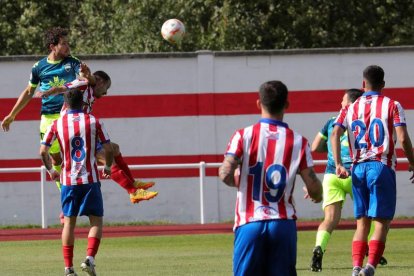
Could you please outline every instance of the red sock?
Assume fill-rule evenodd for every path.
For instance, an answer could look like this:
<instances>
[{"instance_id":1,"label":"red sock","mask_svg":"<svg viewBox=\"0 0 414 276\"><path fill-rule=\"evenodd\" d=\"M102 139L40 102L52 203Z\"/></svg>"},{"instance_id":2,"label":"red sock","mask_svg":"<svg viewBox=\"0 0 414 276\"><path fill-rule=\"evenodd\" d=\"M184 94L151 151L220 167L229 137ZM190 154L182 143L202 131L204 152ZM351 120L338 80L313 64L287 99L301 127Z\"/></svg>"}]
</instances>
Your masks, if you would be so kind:
<instances>
[{"instance_id":1,"label":"red sock","mask_svg":"<svg viewBox=\"0 0 414 276\"><path fill-rule=\"evenodd\" d=\"M381 257L382 257L385 247L385 242L384 242L377 240L371 240L369 243L369 250L368 263L375 267L377 267L378 264Z\"/></svg>"},{"instance_id":2,"label":"red sock","mask_svg":"<svg viewBox=\"0 0 414 276\"><path fill-rule=\"evenodd\" d=\"M95 257L95 256L97 253L100 243L100 239L93 237L88 237L87 254L87 256L90 256Z\"/></svg>"},{"instance_id":3,"label":"red sock","mask_svg":"<svg viewBox=\"0 0 414 276\"><path fill-rule=\"evenodd\" d=\"M127 164L123 158L122 154L120 153L119 155L115 156L114 155L114 160L117 165L127 174L129 178L134 179L134 178Z\"/></svg>"},{"instance_id":4,"label":"red sock","mask_svg":"<svg viewBox=\"0 0 414 276\"><path fill-rule=\"evenodd\" d=\"M365 241L353 241L352 244L352 254L353 264L354 268L355 266L362 267L364 258L368 249L368 243Z\"/></svg>"},{"instance_id":5,"label":"red sock","mask_svg":"<svg viewBox=\"0 0 414 276\"><path fill-rule=\"evenodd\" d=\"M129 194L135 192L136 190L137 189L133 186L134 180L129 177L117 164L113 164L111 168L111 178L128 192Z\"/></svg>"},{"instance_id":6,"label":"red sock","mask_svg":"<svg viewBox=\"0 0 414 276\"><path fill-rule=\"evenodd\" d=\"M73 267L73 254L74 246L66 246L62 245L62 250L64 259L65 267Z\"/></svg>"}]
</instances>

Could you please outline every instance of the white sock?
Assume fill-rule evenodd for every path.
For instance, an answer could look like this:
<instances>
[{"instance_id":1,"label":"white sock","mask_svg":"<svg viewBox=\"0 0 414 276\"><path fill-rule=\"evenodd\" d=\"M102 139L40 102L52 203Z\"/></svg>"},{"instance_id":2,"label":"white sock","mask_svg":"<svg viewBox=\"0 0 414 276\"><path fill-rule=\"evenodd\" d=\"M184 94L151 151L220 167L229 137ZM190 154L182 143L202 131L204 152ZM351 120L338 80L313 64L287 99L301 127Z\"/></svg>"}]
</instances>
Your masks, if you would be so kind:
<instances>
[{"instance_id":1,"label":"white sock","mask_svg":"<svg viewBox=\"0 0 414 276\"><path fill-rule=\"evenodd\" d=\"M90 263L94 264L94 257L90 256L85 257L90 261Z\"/></svg>"}]
</instances>

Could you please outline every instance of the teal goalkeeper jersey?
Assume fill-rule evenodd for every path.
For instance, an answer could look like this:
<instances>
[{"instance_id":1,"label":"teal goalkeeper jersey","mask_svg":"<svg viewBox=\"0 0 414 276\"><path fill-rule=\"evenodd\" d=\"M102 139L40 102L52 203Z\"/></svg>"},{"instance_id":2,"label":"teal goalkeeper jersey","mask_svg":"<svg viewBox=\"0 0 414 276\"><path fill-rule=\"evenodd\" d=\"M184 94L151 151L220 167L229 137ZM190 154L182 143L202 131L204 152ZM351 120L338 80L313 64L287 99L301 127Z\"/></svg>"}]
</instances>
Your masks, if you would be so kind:
<instances>
[{"instance_id":1,"label":"teal goalkeeper jersey","mask_svg":"<svg viewBox=\"0 0 414 276\"><path fill-rule=\"evenodd\" d=\"M325 173L335 174L335 164L332 152L332 146L330 142L330 138L334 128L335 116L334 118L329 119L324 126L320 132L321 137L325 140L327 144L328 154L327 159L328 157L327 165ZM352 164L352 159L350 155L349 144L347 135L347 131L340 137L341 147L341 156L342 162L345 168L349 171Z\"/></svg>"},{"instance_id":2,"label":"teal goalkeeper jersey","mask_svg":"<svg viewBox=\"0 0 414 276\"><path fill-rule=\"evenodd\" d=\"M41 92L48 90L52 87L61 86L68 82L75 80L80 71L80 60L72 56L69 56L60 61L50 61L46 57L35 63L32 68L29 83L33 87L38 87ZM64 101L63 94L59 94L46 98L42 98L41 114L59 114Z\"/></svg>"}]
</instances>

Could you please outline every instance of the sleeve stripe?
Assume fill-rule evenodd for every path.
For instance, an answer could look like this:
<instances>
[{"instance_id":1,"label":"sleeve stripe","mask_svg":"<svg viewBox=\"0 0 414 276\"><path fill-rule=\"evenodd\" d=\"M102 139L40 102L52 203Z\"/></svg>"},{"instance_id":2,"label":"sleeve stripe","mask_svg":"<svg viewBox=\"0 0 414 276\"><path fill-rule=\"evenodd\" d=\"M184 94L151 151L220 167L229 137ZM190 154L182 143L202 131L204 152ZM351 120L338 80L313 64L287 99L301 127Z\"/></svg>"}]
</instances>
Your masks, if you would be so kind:
<instances>
[{"instance_id":1,"label":"sleeve stripe","mask_svg":"<svg viewBox=\"0 0 414 276\"><path fill-rule=\"evenodd\" d=\"M319 136L325 140L327 140L327 136L326 136L319 132Z\"/></svg>"}]
</instances>

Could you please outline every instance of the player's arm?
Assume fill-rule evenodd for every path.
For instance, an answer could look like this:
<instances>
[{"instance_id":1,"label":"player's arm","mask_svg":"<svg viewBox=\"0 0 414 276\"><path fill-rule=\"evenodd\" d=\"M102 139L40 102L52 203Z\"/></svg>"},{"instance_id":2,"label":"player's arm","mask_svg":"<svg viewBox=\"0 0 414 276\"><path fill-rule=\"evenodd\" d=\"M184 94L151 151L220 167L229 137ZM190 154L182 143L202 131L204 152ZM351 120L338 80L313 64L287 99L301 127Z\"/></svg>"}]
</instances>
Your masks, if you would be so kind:
<instances>
[{"instance_id":1,"label":"player's arm","mask_svg":"<svg viewBox=\"0 0 414 276\"><path fill-rule=\"evenodd\" d=\"M30 101L32 98L36 88L29 84L22 92L11 111L7 116L5 116L1 124L3 131L9 131L10 127L10 125L15 119L15 118L24 108Z\"/></svg>"},{"instance_id":2,"label":"player's arm","mask_svg":"<svg viewBox=\"0 0 414 276\"><path fill-rule=\"evenodd\" d=\"M60 175L57 171L53 169L51 160L48 152L49 150L49 146L44 144L41 144L40 149L40 156L42 161L48 172L50 176L53 180L58 180Z\"/></svg>"},{"instance_id":3,"label":"player's arm","mask_svg":"<svg viewBox=\"0 0 414 276\"><path fill-rule=\"evenodd\" d=\"M60 86L52 87L50 89L43 92L39 92L38 96L43 97L41 98L46 98L50 96L58 94L63 93L69 89L67 87L63 85L64 86Z\"/></svg>"},{"instance_id":4,"label":"player's arm","mask_svg":"<svg viewBox=\"0 0 414 276\"><path fill-rule=\"evenodd\" d=\"M98 141L101 142L102 146L104 150L105 158L105 165L102 173L105 178L109 178L111 175L111 168L113 161L114 156L113 152L114 152L109 136L104 126L103 122L100 122L97 118L96 122L96 126L97 130L96 135L98 137Z\"/></svg>"},{"instance_id":5,"label":"player's arm","mask_svg":"<svg viewBox=\"0 0 414 276\"><path fill-rule=\"evenodd\" d=\"M302 178L305 184L307 193L305 197L309 196L313 202L317 203L322 201L322 185L315 173L313 167L309 167L300 171L301 178Z\"/></svg>"},{"instance_id":6,"label":"player's arm","mask_svg":"<svg viewBox=\"0 0 414 276\"><path fill-rule=\"evenodd\" d=\"M224 182L227 185L231 187L237 187L237 184L236 184L234 175L239 163L237 158L235 156L231 155L226 155L224 158L223 162L219 169L219 176L220 180Z\"/></svg>"},{"instance_id":7,"label":"player's arm","mask_svg":"<svg viewBox=\"0 0 414 276\"><path fill-rule=\"evenodd\" d=\"M111 175L111 168L113 161L113 150L112 146L110 142L109 142L102 144L105 154L105 165L103 171L103 175L105 178L109 178Z\"/></svg>"},{"instance_id":8,"label":"player's arm","mask_svg":"<svg viewBox=\"0 0 414 276\"><path fill-rule=\"evenodd\" d=\"M412 148L412 143L408 133L406 125L396 126L395 128L398 140L401 145L404 152L409 162L409 170L411 173L414 169L414 154ZM414 182L414 173L410 178L410 181L411 179L413 184Z\"/></svg>"},{"instance_id":9,"label":"player's arm","mask_svg":"<svg viewBox=\"0 0 414 276\"><path fill-rule=\"evenodd\" d=\"M73 81L60 86L51 87L51 88L45 91L36 93L35 97L36 96L44 98L46 98L52 95L54 95L64 93L70 90L70 89L79 88L82 90L87 88L86 87L89 85L89 81L86 79L75 79Z\"/></svg>"},{"instance_id":10,"label":"player's arm","mask_svg":"<svg viewBox=\"0 0 414 276\"><path fill-rule=\"evenodd\" d=\"M331 136L330 139L332 147L332 152L335 163L337 176L341 178L346 178L349 176L348 172L344 167L342 163L341 154L341 147L340 138L344 133L344 129L338 125L335 125Z\"/></svg>"},{"instance_id":11,"label":"player's arm","mask_svg":"<svg viewBox=\"0 0 414 276\"><path fill-rule=\"evenodd\" d=\"M49 147L46 145L42 144L40 147L40 151L39 153L42 161L44 165L48 171L52 169L52 163L50 157L48 153Z\"/></svg>"},{"instance_id":12,"label":"player's arm","mask_svg":"<svg viewBox=\"0 0 414 276\"><path fill-rule=\"evenodd\" d=\"M92 74L90 69L87 65L86 63L82 62L80 66L80 73L79 75L81 79L86 79L89 83L92 87L93 86L96 84L96 80L94 75Z\"/></svg>"},{"instance_id":13,"label":"player's arm","mask_svg":"<svg viewBox=\"0 0 414 276\"><path fill-rule=\"evenodd\" d=\"M328 151L327 146L327 142L326 137L323 137L321 133L317 133L317 134L314 139L311 146L311 151L314 152L326 152Z\"/></svg>"}]
</instances>

